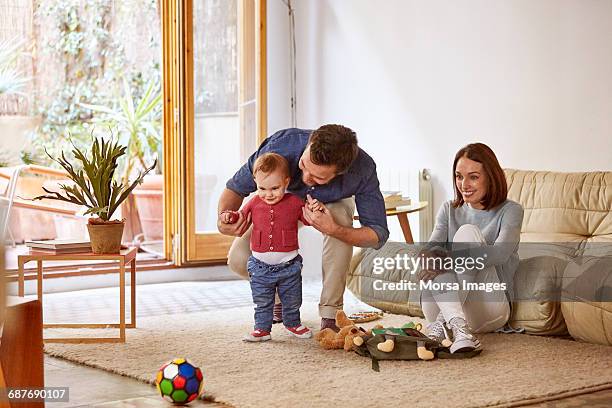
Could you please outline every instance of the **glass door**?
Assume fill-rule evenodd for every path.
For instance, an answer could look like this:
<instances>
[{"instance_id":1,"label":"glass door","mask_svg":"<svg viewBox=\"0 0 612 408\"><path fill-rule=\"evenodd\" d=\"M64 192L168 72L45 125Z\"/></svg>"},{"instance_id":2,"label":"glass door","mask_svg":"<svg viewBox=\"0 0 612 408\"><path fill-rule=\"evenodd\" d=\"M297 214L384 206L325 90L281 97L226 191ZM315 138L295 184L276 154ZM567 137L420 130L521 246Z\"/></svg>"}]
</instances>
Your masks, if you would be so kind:
<instances>
[{"instance_id":1,"label":"glass door","mask_svg":"<svg viewBox=\"0 0 612 408\"><path fill-rule=\"evenodd\" d=\"M217 202L226 182L246 160L266 134L265 81L265 0L186 0L178 5L177 12L183 23L177 25L175 59L167 61L176 68L174 75L178 86L175 92L168 90L169 95L175 94L175 106L167 106L174 114L174 137L168 141L173 151L173 164L175 200L169 205L174 208L175 222L170 225L173 257L177 264L197 262L216 262L225 261L232 238L217 233Z\"/></svg>"}]
</instances>

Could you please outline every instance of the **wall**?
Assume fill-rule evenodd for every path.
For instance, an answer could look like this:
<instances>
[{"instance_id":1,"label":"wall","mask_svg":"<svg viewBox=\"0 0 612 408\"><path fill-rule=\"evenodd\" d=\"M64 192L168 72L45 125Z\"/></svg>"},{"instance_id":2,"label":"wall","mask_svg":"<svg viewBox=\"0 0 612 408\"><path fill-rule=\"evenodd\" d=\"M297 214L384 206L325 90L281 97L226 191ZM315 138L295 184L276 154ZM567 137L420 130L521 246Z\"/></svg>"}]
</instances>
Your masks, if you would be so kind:
<instances>
[{"instance_id":1,"label":"wall","mask_svg":"<svg viewBox=\"0 0 612 408\"><path fill-rule=\"evenodd\" d=\"M298 127L312 128L324 123L343 123L357 131L360 145L377 160L384 180L399 172L414 174L421 167L431 168L434 176L435 209L452 194L451 168L455 150L469 142L480 141L491 145L504 167L566 171L612 170L612 0L526 0L494 1L488 0L438 1L388 0L381 2L362 0L293 1L296 8L298 79ZM289 74L287 16L280 11L285 7L280 0L268 0L269 113L270 131L289 125L288 102Z\"/></svg>"},{"instance_id":2,"label":"wall","mask_svg":"<svg viewBox=\"0 0 612 408\"><path fill-rule=\"evenodd\" d=\"M267 0L267 72L268 94L268 130L270 134L280 129L290 127L291 123L290 94L290 65L289 52L290 48L289 33L289 22L288 9L282 0Z\"/></svg>"}]
</instances>

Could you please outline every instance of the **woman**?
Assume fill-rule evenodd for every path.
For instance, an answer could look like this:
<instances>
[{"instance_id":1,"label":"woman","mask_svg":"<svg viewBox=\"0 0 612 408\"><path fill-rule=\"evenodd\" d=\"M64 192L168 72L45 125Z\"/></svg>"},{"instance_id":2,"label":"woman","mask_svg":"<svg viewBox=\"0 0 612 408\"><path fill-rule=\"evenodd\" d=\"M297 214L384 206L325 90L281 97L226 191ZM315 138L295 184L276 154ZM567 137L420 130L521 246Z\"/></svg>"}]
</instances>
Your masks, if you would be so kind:
<instances>
[{"instance_id":1,"label":"woman","mask_svg":"<svg viewBox=\"0 0 612 408\"><path fill-rule=\"evenodd\" d=\"M503 327L509 319L513 277L519 262L518 247L524 210L520 204L507 199L507 185L504 173L493 151L483 143L474 143L466 146L457 152L453 165L453 173L455 181L455 199L444 203L438 213L435 226L430 239L430 248L437 243L444 245L452 242L452 253L440 252L440 247L426 252L429 257L457 260L462 251L458 249L458 243L471 243L471 250L464 250L476 259L476 266L469 270L458 268L458 262L451 271L438 268L422 269L419 276L425 282L432 281L443 285L431 285L431 289L423 289L421 296L421 303L424 315L428 322L428 336L442 342L449 343L448 328L452 332L453 342L450 348L451 353L473 350L480 347L480 342L472 333L491 332ZM464 290L465 282L496 284L498 289L489 292L484 290Z\"/></svg>"}]
</instances>

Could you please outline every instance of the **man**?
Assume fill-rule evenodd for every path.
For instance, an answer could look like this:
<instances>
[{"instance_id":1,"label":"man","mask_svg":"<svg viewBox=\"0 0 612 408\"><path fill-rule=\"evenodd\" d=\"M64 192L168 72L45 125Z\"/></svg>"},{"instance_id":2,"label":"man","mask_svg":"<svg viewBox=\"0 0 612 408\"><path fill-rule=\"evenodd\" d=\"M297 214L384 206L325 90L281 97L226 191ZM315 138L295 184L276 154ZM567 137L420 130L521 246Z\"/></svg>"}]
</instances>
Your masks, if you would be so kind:
<instances>
[{"instance_id":1,"label":"man","mask_svg":"<svg viewBox=\"0 0 612 408\"><path fill-rule=\"evenodd\" d=\"M252 174L253 164L259 155L269 152L277 153L288 159L291 178L288 191L312 202L317 201L324 204L321 211L311 211L308 206L304 206L304 218L315 228L324 234L322 262L322 289L319 306L321 329L328 327L338 331L335 321L336 310L342 309L346 278L354 246L379 248L388 240L389 232L387 226L384 201L381 193L374 160L358 147L355 133L349 128L339 125L325 125L316 130L288 129L279 131L266 139L259 148L227 183L219 201L218 214L225 210L238 210L246 197L256 189ZM218 220L218 229L223 234L237 237L229 250L228 261L231 270L248 280L246 265L251 252L249 243L251 232L250 216L246 218L241 214L235 224L225 224ZM353 228L353 216L355 205L359 214L361 227ZM275 305L275 320L279 320L280 307Z\"/></svg>"}]
</instances>

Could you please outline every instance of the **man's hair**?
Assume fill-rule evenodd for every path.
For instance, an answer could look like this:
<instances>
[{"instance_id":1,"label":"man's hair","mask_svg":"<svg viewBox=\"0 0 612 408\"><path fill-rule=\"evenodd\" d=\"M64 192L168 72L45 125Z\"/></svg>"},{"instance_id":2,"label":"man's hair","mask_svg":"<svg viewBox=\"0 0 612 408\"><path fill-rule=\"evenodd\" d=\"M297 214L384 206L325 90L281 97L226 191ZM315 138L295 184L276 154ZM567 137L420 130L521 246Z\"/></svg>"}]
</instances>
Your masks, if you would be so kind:
<instances>
[{"instance_id":1,"label":"man's hair","mask_svg":"<svg viewBox=\"0 0 612 408\"><path fill-rule=\"evenodd\" d=\"M350 166L357 156L359 151L356 133L350 129L344 126L335 124L321 126L321 127L313 131L309 139L310 154L310 158L313 163L317 165L335 166L337 174L344 173Z\"/></svg>"},{"instance_id":2,"label":"man's hair","mask_svg":"<svg viewBox=\"0 0 612 408\"><path fill-rule=\"evenodd\" d=\"M465 157L471 160L481 163L486 177L487 191L482 202L485 210L495 208L506 200L508 191L505 175L492 149L483 143L475 143L467 145L458 151L455 157L453 165L453 180L455 180L455 175L457 164L460 158ZM453 181L455 193L455 198L452 205L456 208L464 204L463 196L457 187L457 183Z\"/></svg>"},{"instance_id":3,"label":"man's hair","mask_svg":"<svg viewBox=\"0 0 612 408\"><path fill-rule=\"evenodd\" d=\"M274 171L279 170L282 172L283 176L290 177L289 166L287 160L282 156L276 153L266 153L259 156L254 162L252 174L255 176L257 172L263 172L264 174L268 174Z\"/></svg>"}]
</instances>

